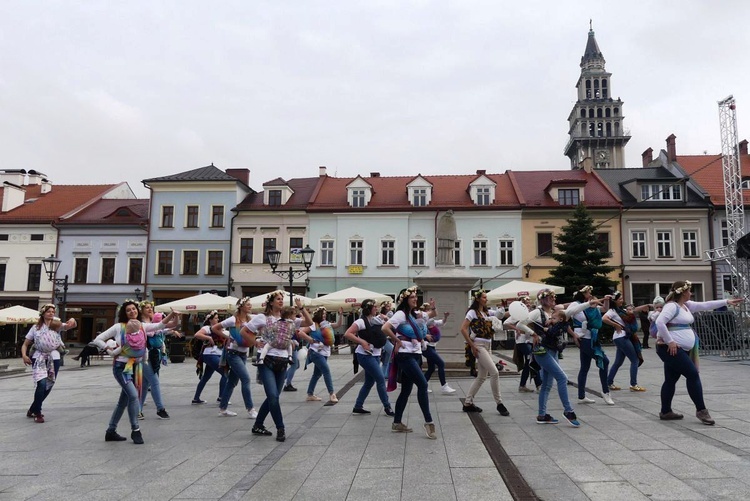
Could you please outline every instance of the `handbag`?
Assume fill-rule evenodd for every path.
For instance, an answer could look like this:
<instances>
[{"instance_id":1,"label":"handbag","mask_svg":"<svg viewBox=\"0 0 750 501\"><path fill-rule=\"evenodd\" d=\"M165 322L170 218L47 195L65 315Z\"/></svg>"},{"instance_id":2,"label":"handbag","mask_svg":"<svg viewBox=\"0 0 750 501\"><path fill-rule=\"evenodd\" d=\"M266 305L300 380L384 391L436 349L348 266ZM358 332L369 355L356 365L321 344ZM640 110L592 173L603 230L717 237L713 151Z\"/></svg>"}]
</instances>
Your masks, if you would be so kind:
<instances>
[{"instance_id":1,"label":"handbag","mask_svg":"<svg viewBox=\"0 0 750 501\"><path fill-rule=\"evenodd\" d=\"M271 369L274 373L285 372L289 365L289 359L282 357L267 355L264 359L264 365Z\"/></svg>"}]
</instances>

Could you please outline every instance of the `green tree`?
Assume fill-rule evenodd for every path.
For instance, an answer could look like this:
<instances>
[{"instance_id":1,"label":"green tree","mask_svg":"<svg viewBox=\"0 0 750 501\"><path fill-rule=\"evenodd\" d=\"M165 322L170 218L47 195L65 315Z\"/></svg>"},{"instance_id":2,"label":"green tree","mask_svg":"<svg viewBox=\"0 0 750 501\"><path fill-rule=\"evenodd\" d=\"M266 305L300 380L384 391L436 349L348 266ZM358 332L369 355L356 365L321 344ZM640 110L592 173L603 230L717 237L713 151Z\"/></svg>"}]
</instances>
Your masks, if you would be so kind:
<instances>
[{"instance_id":1,"label":"green tree","mask_svg":"<svg viewBox=\"0 0 750 501\"><path fill-rule=\"evenodd\" d=\"M571 299L581 285L592 285L595 296L600 297L610 292L618 284L607 276L616 268L605 264L610 254L603 250L597 239L596 230L593 219L583 205L579 204L573 213L567 224L562 229L561 233L556 236L556 247L558 251L551 255L560 264L550 271L550 277L541 280L545 283L565 287L566 293L560 298L566 301Z\"/></svg>"}]
</instances>

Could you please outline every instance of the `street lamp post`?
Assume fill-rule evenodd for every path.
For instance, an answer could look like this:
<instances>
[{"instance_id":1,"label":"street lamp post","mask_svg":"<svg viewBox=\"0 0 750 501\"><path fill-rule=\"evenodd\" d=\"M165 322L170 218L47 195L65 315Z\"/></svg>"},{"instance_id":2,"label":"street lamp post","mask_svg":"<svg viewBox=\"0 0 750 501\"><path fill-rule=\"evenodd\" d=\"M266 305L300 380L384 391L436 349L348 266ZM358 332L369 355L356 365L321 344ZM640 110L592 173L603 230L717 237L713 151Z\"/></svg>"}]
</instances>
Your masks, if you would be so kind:
<instances>
[{"instance_id":1,"label":"street lamp post","mask_svg":"<svg viewBox=\"0 0 750 501\"><path fill-rule=\"evenodd\" d=\"M275 249L267 251L267 255L272 273L282 278L288 278L289 282L289 288L290 306L294 306L293 299L293 282L294 278L298 278L308 273L312 264L313 258L315 251L306 244L306 247L300 251L305 269L294 269L290 262L289 270L277 270L281 254L281 251Z\"/></svg>"},{"instance_id":2,"label":"street lamp post","mask_svg":"<svg viewBox=\"0 0 750 501\"><path fill-rule=\"evenodd\" d=\"M143 297L142 292L140 288L136 288L134 291L135 297L138 302L140 302L141 301Z\"/></svg>"},{"instance_id":3,"label":"street lamp post","mask_svg":"<svg viewBox=\"0 0 750 501\"><path fill-rule=\"evenodd\" d=\"M56 290L59 285L62 289L62 299L60 302L59 312L61 321L64 323L66 319L67 296L68 286L68 275L61 279L55 277L58 270L61 260L55 258L53 254L50 257L42 260L42 263L50 281L53 283L53 302L56 302Z\"/></svg>"}]
</instances>

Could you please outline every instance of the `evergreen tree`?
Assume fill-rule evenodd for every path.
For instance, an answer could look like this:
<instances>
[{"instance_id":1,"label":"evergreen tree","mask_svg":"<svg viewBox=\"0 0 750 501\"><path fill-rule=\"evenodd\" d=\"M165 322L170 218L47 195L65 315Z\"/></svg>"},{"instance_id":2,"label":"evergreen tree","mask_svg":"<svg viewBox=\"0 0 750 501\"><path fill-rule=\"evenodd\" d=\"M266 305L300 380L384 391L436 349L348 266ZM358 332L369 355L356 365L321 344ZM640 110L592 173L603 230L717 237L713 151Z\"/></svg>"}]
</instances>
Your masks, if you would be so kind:
<instances>
[{"instance_id":1,"label":"evergreen tree","mask_svg":"<svg viewBox=\"0 0 750 501\"><path fill-rule=\"evenodd\" d=\"M581 285L592 285L595 297L602 297L611 292L618 283L610 279L607 275L612 272L615 268L606 264L609 254L603 250L597 240L596 231L593 219L583 205L579 204L566 225L562 228L562 232L556 236L556 245L558 252L553 253L552 257L560 264L552 269L549 277L541 280L545 283L565 287L566 293L559 299L569 301Z\"/></svg>"}]
</instances>

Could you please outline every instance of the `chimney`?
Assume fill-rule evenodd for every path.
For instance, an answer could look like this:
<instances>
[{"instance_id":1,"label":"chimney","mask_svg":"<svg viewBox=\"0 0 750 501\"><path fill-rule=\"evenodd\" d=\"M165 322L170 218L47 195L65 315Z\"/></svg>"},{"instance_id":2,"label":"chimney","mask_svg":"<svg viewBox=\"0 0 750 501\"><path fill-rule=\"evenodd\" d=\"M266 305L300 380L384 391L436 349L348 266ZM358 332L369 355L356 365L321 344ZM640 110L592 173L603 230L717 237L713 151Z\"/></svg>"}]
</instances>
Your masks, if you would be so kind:
<instances>
[{"instance_id":1,"label":"chimney","mask_svg":"<svg viewBox=\"0 0 750 501\"><path fill-rule=\"evenodd\" d=\"M41 194L46 194L52 191L52 183L47 180L46 178L42 178L41 181Z\"/></svg>"},{"instance_id":2,"label":"chimney","mask_svg":"<svg viewBox=\"0 0 750 501\"><path fill-rule=\"evenodd\" d=\"M743 140L739 142L739 154L742 155L748 155L748 140L744 139Z\"/></svg>"},{"instance_id":3,"label":"chimney","mask_svg":"<svg viewBox=\"0 0 750 501\"><path fill-rule=\"evenodd\" d=\"M478 176L482 175L486 175L486 170L477 170L476 173Z\"/></svg>"},{"instance_id":4,"label":"chimney","mask_svg":"<svg viewBox=\"0 0 750 501\"><path fill-rule=\"evenodd\" d=\"M326 166L319 166L319 176L326 176Z\"/></svg>"},{"instance_id":5,"label":"chimney","mask_svg":"<svg viewBox=\"0 0 750 501\"><path fill-rule=\"evenodd\" d=\"M371 172L370 174L370 178L371 177L375 178L380 177L380 173L378 172Z\"/></svg>"},{"instance_id":6,"label":"chimney","mask_svg":"<svg viewBox=\"0 0 750 501\"><path fill-rule=\"evenodd\" d=\"M249 186L249 181L250 173L249 169L245 168L239 168L235 169L226 169L226 174L234 178L248 186Z\"/></svg>"},{"instance_id":7,"label":"chimney","mask_svg":"<svg viewBox=\"0 0 750 501\"><path fill-rule=\"evenodd\" d=\"M645 167L649 167L650 164L653 160L653 149L649 147L642 154L642 165L645 169Z\"/></svg>"},{"instance_id":8,"label":"chimney","mask_svg":"<svg viewBox=\"0 0 750 501\"><path fill-rule=\"evenodd\" d=\"M667 157L670 162L676 162L676 137L673 133L666 139L667 147Z\"/></svg>"},{"instance_id":9,"label":"chimney","mask_svg":"<svg viewBox=\"0 0 750 501\"><path fill-rule=\"evenodd\" d=\"M3 184L3 194L2 205L0 209L3 213L10 211L22 205L25 200L25 189L18 185L5 181Z\"/></svg>"},{"instance_id":10,"label":"chimney","mask_svg":"<svg viewBox=\"0 0 750 501\"><path fill-rule=\"evenodd\" d=\"M32 186L41 184L42 179L47 176L43 173L39 172L35 170L29 170L28 173L27 185Z\"/></svg>"},{"instance_id":11,"label":"chimney","mask_svg":"<svg viewBox=\"0 0 750 501\"><path fill-rule=\"evenodd\" d=\"M5 170L0 170L0 183L7 182L17 186L23 186L24 184L26 172L24 169L7 169Z\"/></svg>"}]
</instances>

